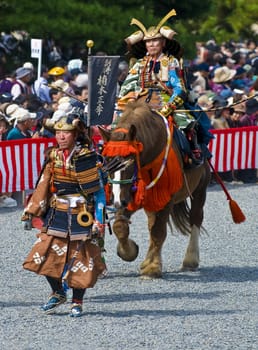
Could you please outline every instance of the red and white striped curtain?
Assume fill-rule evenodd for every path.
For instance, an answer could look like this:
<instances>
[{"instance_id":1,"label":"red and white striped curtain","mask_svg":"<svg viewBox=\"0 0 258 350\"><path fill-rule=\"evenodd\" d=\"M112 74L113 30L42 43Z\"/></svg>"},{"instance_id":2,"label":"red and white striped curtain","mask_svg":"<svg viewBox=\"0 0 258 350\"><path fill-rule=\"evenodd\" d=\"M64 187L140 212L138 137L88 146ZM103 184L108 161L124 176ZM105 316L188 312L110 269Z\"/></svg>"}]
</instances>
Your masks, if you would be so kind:
<instances>
[{"instance_id":1,"label":"red and white striped curtain","mask_svg":"<svg viewBox=\"0 0 258 350\"><path fill-rule=\"evenodd\" d=\"M0 144L0 190L2 193L7 192L17 192L34 188L44 160L44 151L46 148L54 145L55 141L54 139L41 138L37 139L26 139L7 141L2 141Z\"/></svg>"},{"instance_id":2,"label":"red and white striped curtain","mask_svg":"<svg viewBox=\"0 0 258 350\"><path fill-rule=\"evenodd\" d=\"M2 193L7 192L14 192L26 190L34 188L44 160L44 153L45 149L55 144L55 139L40 138L38 139L28 139L9 141L2 141L0 144L0 190ZM209 144L209 149L213 155L211 161L216 171L220 172L241 169L258 169L258 126L248 127L218 130L211 130L215 137Z\"/></svg>"},{"instance_id":3,"label":"red and white striped curtain","mask_svg":"<svg viewBox=\"0 0 258 350\"><path fill-rule=\"evenodd\" d=\"M209 149L213 156L211 160L212 164L216 171L222 172L231 170L246 169L258 169L258 126L251 127L233 128L228 129L216 130L212 130L212 132L215 137L209 144Z\"/></svg>"}]
</instances>

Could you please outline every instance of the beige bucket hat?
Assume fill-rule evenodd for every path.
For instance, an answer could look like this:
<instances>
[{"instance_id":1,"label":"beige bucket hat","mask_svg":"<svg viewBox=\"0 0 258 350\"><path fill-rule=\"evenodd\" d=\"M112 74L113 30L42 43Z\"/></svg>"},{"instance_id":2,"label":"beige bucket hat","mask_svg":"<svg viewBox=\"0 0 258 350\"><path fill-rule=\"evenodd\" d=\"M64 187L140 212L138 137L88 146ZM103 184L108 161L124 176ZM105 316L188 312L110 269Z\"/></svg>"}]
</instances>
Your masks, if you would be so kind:
<instances>
[{"instance_id":1,"label":"beige bucket hat","mask_svg":"<svg viewBox=\"0 0 258 350\"><path fill-rule=\"evenodd\" d=\"M232 79L236 74L236 70L234 69L229 69L228 67L224 66L225 67L220 67L216 69L215 68L213 82L216 83L223 83L228 81Z\"/></svg>"}]
</instances>

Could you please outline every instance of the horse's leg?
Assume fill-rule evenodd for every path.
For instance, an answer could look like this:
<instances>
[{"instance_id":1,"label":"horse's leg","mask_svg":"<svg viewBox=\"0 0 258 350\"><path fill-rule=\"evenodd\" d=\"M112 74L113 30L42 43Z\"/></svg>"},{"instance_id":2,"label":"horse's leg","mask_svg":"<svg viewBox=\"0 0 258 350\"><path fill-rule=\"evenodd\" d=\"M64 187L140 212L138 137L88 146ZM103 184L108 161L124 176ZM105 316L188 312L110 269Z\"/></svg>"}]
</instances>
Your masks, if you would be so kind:
<instances>
[{"instance_id":1,"label":"horse's leg","mask_svg":"<svg viewBox=\"0 0 258 350\"><path fill-rule=\"evenodd\" d=\"M181 269L182 270L194 270L198 268L199 264L199 243L200 227L193 225L191 229L191 232L188 244L183 262Z\"/></svg>"},{"instance_id":2,"label":"horse's leg","mask_svg":"<svg viewBox=\"0 0 258 350\"><path fill-rule=\"evenodd\" d=\"M118 240L117 251L117 255L122 259L126 261L132 261L136 259L138 255L139 249L137 244L132 240L128 238L129 236L129 218L128 218L123 215L118 215L113 225L113 231L115 234Z\"/></svg>"},{"instance_id":3,"label":"horse's leg","mask_svg":"<svg viewBox=\"0 0 258 350\"><path fill-rule=\"evenodd\" d=\"M209 167L202 177L197 187L194 191L192 195L191 202L190 219L191 231L190 237L181 269L184 270L194 270L198 268L200 259L199 248L199 240L200 230L203 220L204 209L203 210L206 199L206 192L210 179Z\"/></svg>"},{"instance_id":4,"label":"horse's leg","mask_svg":"<svg viewBox=\"0 0 258 350\"><path fill-rule=\"evenodd\" d=\"M167 233L168 211L168 207L157 213L149 212L145 211L148 218L148 227L150 235L150 239L148 251L145 259L142 263L140 267L140 273L142 277L147 278L158 278L162 276L162 262L161 253L163 244L166 238Z\"/></svg>"}]
</instances>

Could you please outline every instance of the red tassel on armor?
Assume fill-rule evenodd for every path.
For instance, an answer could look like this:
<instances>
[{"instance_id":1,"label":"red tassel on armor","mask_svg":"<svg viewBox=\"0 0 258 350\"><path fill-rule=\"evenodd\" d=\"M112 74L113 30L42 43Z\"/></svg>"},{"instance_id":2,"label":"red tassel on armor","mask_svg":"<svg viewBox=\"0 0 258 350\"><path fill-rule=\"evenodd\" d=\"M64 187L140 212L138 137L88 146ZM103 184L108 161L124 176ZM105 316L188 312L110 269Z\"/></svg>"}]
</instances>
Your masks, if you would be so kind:
<instances>
[{"instance_id":1,"label":"red tassel on armor","mask_svg":"<svg viewBox=\"0 0 258 350\"><path fill-rule=\"evenodd\" d=\"M137 185L137 190L134 197L134 201L136 205L137 206L141 207L142 206L144 201L145 187L146 187L144 181L141 179L139 179Z\"/></svg>"}]
</instances>

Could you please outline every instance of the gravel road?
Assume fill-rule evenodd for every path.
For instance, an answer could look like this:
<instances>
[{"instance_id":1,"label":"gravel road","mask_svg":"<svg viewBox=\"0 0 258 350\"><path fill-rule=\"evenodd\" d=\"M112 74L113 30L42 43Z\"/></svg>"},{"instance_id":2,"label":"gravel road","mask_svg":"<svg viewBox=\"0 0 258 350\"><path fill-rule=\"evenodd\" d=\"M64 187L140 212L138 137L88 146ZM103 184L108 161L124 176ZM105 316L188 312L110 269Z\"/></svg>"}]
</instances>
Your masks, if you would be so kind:
<instances>
[{"instance_id":1,"label":"gravel road","mask_svg":"<svg viewBox=\"0 0 258 350\"><path fill-rule=\"evenodd\" d=\"M210 186L208 191L204 225L208 233L200 238L201 262L199 271L183 273L179 271L188 239L176 233L168 235L163 251L164 275L162 279L142 281L138 276L138 266L143 259L147 250L148 238L145 215L141 210L135 214L131 228L131 236L136 240L140 247L139 257L132 263L123 262L116 255L116 241L114 235L106 234L106 258L109 271L108 276L100 280L94 288L87 291L84 302L84 315L77 320L68 316L69 304L62 305L54 315L43 315L39 308L47 299L50 290L44 278L22 269L22 263L35 240L36 230L24 231L20 219L22 208L0 209L0 263L1 267L0 328L0 350L46 350L50 349L75 350L131 350L135 349L162 350L209 350L258 349L257 332L258 310L257 293L258 289L257 248L258 218L257 212L258 184L227 185L232 198L239 204L248 219L239 225L233 223L228 204L224 193L218 185Z\"/></svg>"}]
</instances>

